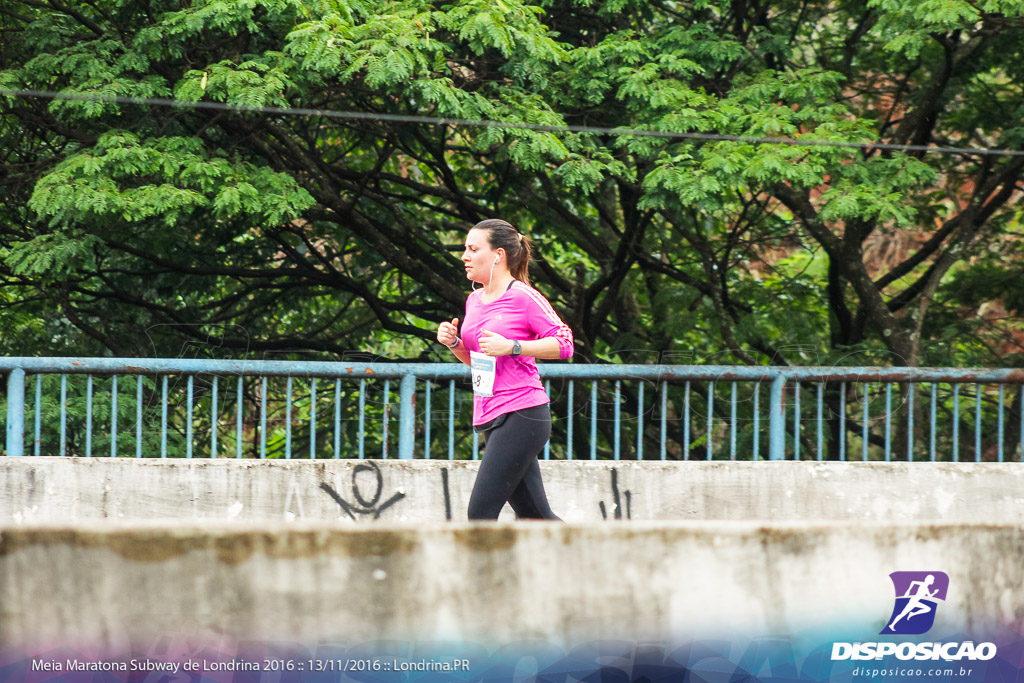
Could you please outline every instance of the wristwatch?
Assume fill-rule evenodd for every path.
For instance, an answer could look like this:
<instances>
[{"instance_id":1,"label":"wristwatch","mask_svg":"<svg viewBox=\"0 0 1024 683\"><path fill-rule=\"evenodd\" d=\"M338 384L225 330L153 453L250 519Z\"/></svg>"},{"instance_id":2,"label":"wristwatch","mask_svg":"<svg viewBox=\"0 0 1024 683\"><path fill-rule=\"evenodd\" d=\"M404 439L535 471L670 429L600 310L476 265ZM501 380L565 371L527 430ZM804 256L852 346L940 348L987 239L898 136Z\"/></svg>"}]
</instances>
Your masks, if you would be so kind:
<instances>
[{"instance_id":1,"label":"wristwatch","mask_svg":"<svg viewBox=\"0 0 1024 683\"><path fill-rule=\"evenodd\" d=\"M513 340L513 345L511 353L512 356L519 356L522 350L521 345L519 340Z\"/></svg>"}]
</instances>

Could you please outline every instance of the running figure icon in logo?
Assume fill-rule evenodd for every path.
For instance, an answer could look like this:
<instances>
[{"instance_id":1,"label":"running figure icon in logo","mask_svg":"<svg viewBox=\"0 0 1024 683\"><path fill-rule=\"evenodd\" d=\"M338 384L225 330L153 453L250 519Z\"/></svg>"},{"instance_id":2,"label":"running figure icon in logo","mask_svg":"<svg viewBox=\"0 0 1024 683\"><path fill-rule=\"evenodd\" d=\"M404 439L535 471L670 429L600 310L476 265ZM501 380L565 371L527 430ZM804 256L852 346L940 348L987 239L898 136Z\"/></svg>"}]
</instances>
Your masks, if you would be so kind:
<instances>
[{"instance_id":1,"label":"running figure icon in logo","mask_svg":"<svg viewBox=\"0 0 1024 683\"><path fill-rule=\"evenodd\" d=\"M944 601L948 592L949 578L944 572L935 571L919 572L893 572L890 576L893 582L896 596L894 607L887 625L879 634L893 634L914 635L926 633L933 626L938 601Z\"/></svg>"}]
</instances>

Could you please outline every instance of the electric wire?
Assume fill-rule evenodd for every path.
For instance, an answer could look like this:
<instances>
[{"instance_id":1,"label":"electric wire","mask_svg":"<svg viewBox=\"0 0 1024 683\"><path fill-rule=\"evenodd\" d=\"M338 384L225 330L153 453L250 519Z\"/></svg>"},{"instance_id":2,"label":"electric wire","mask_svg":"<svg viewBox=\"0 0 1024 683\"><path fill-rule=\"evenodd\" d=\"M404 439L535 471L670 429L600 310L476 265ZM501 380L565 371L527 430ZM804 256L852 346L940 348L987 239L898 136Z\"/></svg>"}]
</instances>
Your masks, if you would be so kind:
<instances>
[{"instance_id":1,"label":"electric wire","mask_svg":"<svg viewBox=\"0 0 1024 683\"><path fill-rule=\"evenodd\" d=\"M671 139L817 147L831 147L894 151L1012 157L1024 156L1023 150L845 141L755 136L711 133L665 131L639 128L607 127L580 125L556 125L404 114L346 111L296 107L254 106L205 101L190 102L163 98L121 96L92 93L72 93L25 89L0 88L0 94L12 97L59 100L108 102L108 103L266 114L277 116L302 116L349 120L522 130L551 133L572 133L651 137Z\"/></svg>"}]
</instances>

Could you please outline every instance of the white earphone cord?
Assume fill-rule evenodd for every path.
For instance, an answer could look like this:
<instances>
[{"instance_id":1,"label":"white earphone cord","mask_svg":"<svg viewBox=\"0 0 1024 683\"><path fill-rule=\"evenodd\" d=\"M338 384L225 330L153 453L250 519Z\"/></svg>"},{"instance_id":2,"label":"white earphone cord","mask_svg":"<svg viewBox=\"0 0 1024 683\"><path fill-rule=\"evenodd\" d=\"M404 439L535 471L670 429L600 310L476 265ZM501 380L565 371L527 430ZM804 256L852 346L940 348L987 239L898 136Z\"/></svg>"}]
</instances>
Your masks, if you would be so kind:
<instances>
[{"instance_id":1,"label":"white earphone cord","mask_svg":"<svg viewBox=\"0 0 1024 683\"><path fill-rule=\"evenodd\" d=\"M496 256L496 257L492 264L489 275L488 283L482 287L487 288L485 287L489 286L493 278L493 271L495 266L499 260L500 257ZM477 281L473 280L471 286L472 291L474 291L478 288L475 287L476 282Z\"/></svg>"}]
</instances>

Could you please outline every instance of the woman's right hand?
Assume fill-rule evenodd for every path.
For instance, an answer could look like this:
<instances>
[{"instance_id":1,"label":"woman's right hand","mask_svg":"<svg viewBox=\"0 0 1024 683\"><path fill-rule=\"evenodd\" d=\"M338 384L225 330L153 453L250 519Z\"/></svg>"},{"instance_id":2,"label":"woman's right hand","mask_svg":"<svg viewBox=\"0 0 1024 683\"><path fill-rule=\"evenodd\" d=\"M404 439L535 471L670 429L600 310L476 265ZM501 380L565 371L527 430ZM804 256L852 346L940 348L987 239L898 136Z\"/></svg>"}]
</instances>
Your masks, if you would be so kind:
<instances>
[{"instance_id":1,"label":"woman's right hand","mask_svg":"<svg viewBox=\"0 0 1024 683\"><path fill-rule=\"evenodd\" d=\"M438 342L452 348L458 338L458 318L454 318L451 322L443 322L439 324L437 332L437 338Z\"/></svg>"}]
</instances>

